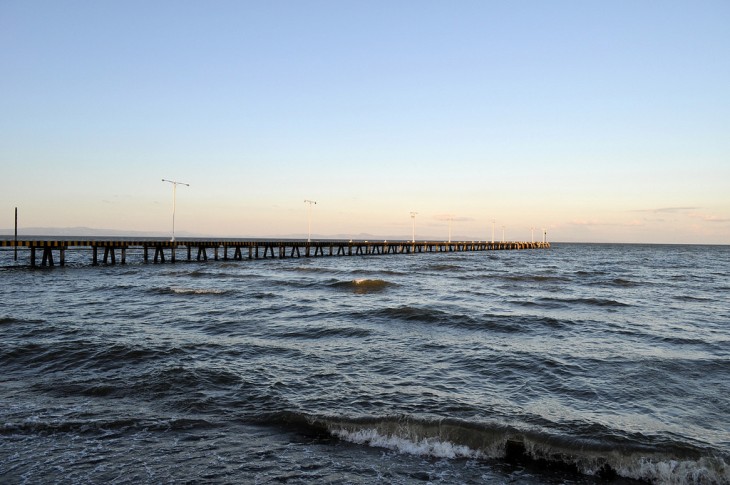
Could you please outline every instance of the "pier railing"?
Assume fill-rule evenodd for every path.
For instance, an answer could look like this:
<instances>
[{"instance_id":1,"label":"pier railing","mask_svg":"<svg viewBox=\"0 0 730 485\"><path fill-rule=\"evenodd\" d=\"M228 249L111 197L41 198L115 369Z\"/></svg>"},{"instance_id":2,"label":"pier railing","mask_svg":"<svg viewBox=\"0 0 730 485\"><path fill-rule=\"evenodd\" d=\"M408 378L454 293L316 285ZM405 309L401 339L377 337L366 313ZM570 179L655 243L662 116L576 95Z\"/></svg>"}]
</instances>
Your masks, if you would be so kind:
<instances>
[{"instance_id":1,"label":"pier railing","mask_svg":"<svg viewBox=\"0 0 730 485\"><path fill-rule=\"evenodd\" d=\"M0 248L21 248L31 267L42 266L53 266L57 263L61 266L66 265L66 251L73 249L91 250L91 265L104 265L127 264L127 250L141 250L143 263L173 263L181 259L188 261L206 261L210 258L239 261L246 259L287 258L339 256L406 254L419 253L541 249L550 248L550 242L516 242L462 241L456 242L434 241L354 241L332 240L311 241L285 240L178 240L174 241L107 239L75 240L55 239L30 239L26 240L0 240Z\"/></svg>"}]
</instances>

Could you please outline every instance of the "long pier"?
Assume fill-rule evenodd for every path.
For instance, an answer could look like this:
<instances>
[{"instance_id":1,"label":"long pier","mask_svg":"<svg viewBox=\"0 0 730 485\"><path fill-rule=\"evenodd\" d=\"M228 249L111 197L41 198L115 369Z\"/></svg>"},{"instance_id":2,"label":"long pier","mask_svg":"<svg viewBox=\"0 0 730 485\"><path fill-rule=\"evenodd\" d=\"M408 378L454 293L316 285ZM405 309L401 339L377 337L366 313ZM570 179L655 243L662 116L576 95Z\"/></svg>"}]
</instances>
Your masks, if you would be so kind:
<instances>
[{"instance_id":1,"label":"long pier","mask_svg":"<svg viewBox=\"0 0 730 485\"><path fill-rule=\"evenodd\" d=\"M0 248L21 248L28 255L30 267L59 265L66 266L66 251L72 249L90 249L92 265L104 265L127 264L127 250L142 250L144 263L174 263L180 259L181 253L185 261L227 260L241 261L245 259L288 258L338 256L376 255L447 252L540 249L550 248L550 242L501 242L475 241L467 242L423 241L355 241L333 240L312 241L286 240L219 240L183 239L174 241L162 240L91 239L87 240L43 239L15 240L0 240Z\"/></svg>"}]
</instances>

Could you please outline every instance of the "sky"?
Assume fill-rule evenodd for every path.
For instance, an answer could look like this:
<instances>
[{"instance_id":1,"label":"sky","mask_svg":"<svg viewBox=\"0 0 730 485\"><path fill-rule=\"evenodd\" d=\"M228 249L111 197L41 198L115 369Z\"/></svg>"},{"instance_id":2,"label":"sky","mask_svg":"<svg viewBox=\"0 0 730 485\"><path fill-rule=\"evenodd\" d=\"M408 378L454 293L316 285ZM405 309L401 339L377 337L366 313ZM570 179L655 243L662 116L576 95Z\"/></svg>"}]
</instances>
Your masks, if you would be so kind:
<instances>
[{"instance_id":1,"label":"sky","mask_svg":"<svg viewBox=\"0 0 730 485\"><path fill-rule=\"evenodd\" d=\"M180 181L175 198L175 230L180 234L228 237L306 237L310 218L305 200L311 200L311 232L317 237L412 237L427 239L455 239L473 240L498 239L539 240L544 227L549 241L730 244L730 3L726 1L365 1L82 1L0 0L0 228L12 230L17 206L20 227L82 227L170 234L174 187L161 179Z\"/></svg>"}]
</instances>

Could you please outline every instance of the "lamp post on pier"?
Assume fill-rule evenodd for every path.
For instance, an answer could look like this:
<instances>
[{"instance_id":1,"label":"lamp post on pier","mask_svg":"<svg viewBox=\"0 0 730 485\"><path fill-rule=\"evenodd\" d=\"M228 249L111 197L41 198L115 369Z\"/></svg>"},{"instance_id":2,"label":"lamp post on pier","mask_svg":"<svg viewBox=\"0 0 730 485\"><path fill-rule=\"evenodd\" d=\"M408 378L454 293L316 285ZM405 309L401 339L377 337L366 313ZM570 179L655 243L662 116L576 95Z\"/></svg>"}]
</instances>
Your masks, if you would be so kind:
<instances>
[{"instance_id":1,"label":"lamp post on pier","mask_svg":"<svg viewBox=\"0 0 730 485\"><path fill-rule=\"evenodd\" d=\"M311 206L317 204L317 202L312 200L304 200L304 203L308 204L307 210L308 216L308 237L307 242L311 242Z\"/></svg>"},{"instance_id":2,"label":"lamp post on pier","mask_svg":"<svg viewBox=\"0 0 730 485\"><path fill-rule=\"evenodd\" d=\"M14 261L17 261L17 256L18 250L17 250L18 228L18 209L19 208L15 207L15 216L14 237Z\"/></svg>"},{"instance_id":3,"label":"lamp post on pier","mask_svg":"<svg viewBox=\"0 0 730 485\"><path fill-rule=\"evenodd\" d=\"M173 188L173 201L172 224L172 236L171 241L174 242L175 240L175 223L176 201L176 191L177 185L184 185L189 187L189 184L181 182L164 179L162 179L163 182L167 182L172 184Z\"/></svg>"},{"instance_id":4,"label":"lamp post on pier","mask_svg":"<svg viewBox=\"0 0 730 485\"><path fill-rule=\"evenodd\" d=\"M496 222L493 218L492 223L492 244L496 243L495 242L495 224Z\"/></svg>"},{"instance_id":5,"label":"lamp post on pier","mask_svg":"<svg viewBox=\"0 0 730 485\"><path fill-rule=\"evenodd\" d=\"M418 213L418 212L411 211L410 214L411 219L412 217L412 243L415 243L415 218Z\"/></svg>"}]
</instances>

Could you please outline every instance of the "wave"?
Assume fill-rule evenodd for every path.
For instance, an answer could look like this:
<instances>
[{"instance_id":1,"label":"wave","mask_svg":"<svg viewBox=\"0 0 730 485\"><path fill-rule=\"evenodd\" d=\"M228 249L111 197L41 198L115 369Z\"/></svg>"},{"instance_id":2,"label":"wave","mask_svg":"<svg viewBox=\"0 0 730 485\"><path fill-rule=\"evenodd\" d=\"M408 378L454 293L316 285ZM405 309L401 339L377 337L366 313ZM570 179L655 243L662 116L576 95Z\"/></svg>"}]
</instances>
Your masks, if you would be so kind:
<instances>
[{"instance_id":1,"label":"wave","mask_svg":"<svg viewBox=\"0 0 730 485\"><path fill-rule=\"evenodd\" d=\"M299 265L297 266L282 266L281 271L297 272L308 273L331 273L334 271L330 268L314 265Z\"/></svg>"},{"instance_id":2,"label":"wave","mask_svg":"<svg viewBox=\"0 0 730 485\"><path fill-rule=\"evenodd\" d=\"M415 442L409 439L393 435L381 435L377 430L372 428L353 431L349 431L343 428L331 430L333 435L345 441L377 447L390 449L405 453L423 456L431 456L439 458L479 458L479 453L466 446L442 441L438 439L423 439Z\"/></svg>"},{"instance_id":3,"label":"wave","mask_svg":"<svg viewBox=\"0 0 730 485\"><path fill-rule=\"evenodd\" d=\"M191 271L184 273L183 272L184 276L194 278L205 278L213 276L213 273L207 271L202 269L196 269Z\"/></svg>"},{"instance_id":4,"label":"wave","mask_svg":"<svg viewBox=\"0 0 730 485\"><path fill-rule=\"evenodd\" d=\"M384 269L370 270L360 268L356 269L350 270L350 274L363 275L361 274L370 275L381 275L400 276L407 275L410 273L402 271L390 269Z\"/></svg>"},{"instance_id":5,"label":"wave","mask_svg":"<svg viewBox=\"0 0 730 485\"><path fill-rule=\"evenodd\" d=\"M597 270L593 271L579 270L572 273L576 276L581 277L589 277L602 276L608 274L607 271Z\"/></svg>"},{"instance_id":6,"label":"wave","mask_svg":"<svg viewBox=\"0 0 730 485\"><path fill-rule=\"evenodd\" d=\"M223 295L231 293L231 290L227 290L211 288L190 288L184 287L172 286L170 287L162 287L154 288L150 291L154 293L163 295L167 294L182 295Z\"/></svg>"},{"instance_id":7,"label":"wave","mask_svg":"<svg viewBox=\"0 0 730 485\"><path fill-rule=\"evenodd\" d=\"M358 338L370 336L373 332L368 329L353 327L312 327L310 328L302 328L298 330L273 334L273 336L281 338L292 338L315 339L336 337L353 338Z\"/></svg>"},{"instance_id":8,"label":"wave","mask_svg":"<svg viewBox=\"0 0 730 485\"><path fill-rule=\"evenodd\" d=\"M398 320L428 324L435 324L455 328L478 331L491 331L505 333L512 333L527 332L547 327L553 329L565 327L571 323L562 321L551 317L523 315L517 316L513 315L487 314L478 317L431 308L404 305L400 306L384 308L372 313L365 314L369 317L384 318L388 320Z\"/></svg>"},{"instance_id":9,"label":"wave","mask_svg":"<svg viewBox=\"0 0 730 485\"><path fill-rule=\"evenodd\" d=\"M50 344L41 340L37 343L33 342L26 342L15 345L5 350L4 363L10 366L16 366L26 369L33 368L42 370L61 371L76 369L90 360L97 353L97 348L88 341L75 339L61 344Z\"/></svg>"},{"instance_id":10,"label":"wave","mask_svg":"<svg viewBox=\"0 0 730 485\"><path fill-rule=\"evenodd\" d=\"M551 305L561 306L566 305L583 305L603 307L627 307L631 305L615 300L598 298L558 298L544 297L536 300L536 301Z\"/></svg>"},{"instance_id":11,"label":"wave","mask_svg":"<svg viewBox=\"0 0 730 485\"><path fill-rule=\"evenodd\" d=\"M435 323L453 321L452 315L444 311L430 308L412 306L408 305L402 305L397 307L390 307L381 309L375 312L365 314L368 316L399 320L426 323ZM462 320L472 320L467 315Z\"/></svg>"},{"instance_id":12,"label":"wave","mask_svg":"<svg viewBox=\"0 0 730 485\"><path fill-rule=\"evenodd\" d=\"M698 297L687 295L675 295L677 296L673 296L673 299L680 301L689 302L711 302L715 301L712 298Z\"/></svg>"},{"instance_id":13,"label":"wave","mask_svg":"<svg viewBox=\"0 0 730 485\"><path fill-rule=\"evenodd\" d=\"M510 281L514 281L537 282L541 283L548 282L566 282L570 281L570 278L558 276L531 275L518 275L516 276L503 276L502 279Z\"/></svg>"},{"instance_id":14,"label":"wave","mask_svg":"<svg viewBox=\"0 0 730 485\"><path fill-rule=\"evenodd\" d=\"M456 272L461 271L464 269L462 266L450 264L432 264L423 268L427 271L442 272Z\"/></svg>"},{"instance_id":15,"label":"wave","mask_svg":"<svg viewBox=\"0 0 730 485\"><path fill-rule=\"evenodd\" d=\"M609 282L614 286L625 287L630 287L641 286L641 283L636 282L631 280L627 280L622 278L615 278Z\"/></svg>"},{"instance_id":16,"label":"wave","mask_svg":"<svg viewBox=\"0 0 730 485\"><path fill-rule=\"evenodd\" d=\"M642 442L628 438L612 437L608 429L604 436L579 437L559 436L532 430L522 430L506 425L470 422L456 419L429 420L402 416L368 417L350 419L337 417L310 415L283 411L264 418L272 424L309 428L311 433L320 434L325 433L351 443L396 451L400 453L449 459L502 460L511 463L546 469L562 468L567 471L606 479L625 478L652 483L681 484L715 484L730 483L730 456L682 443L651 443L649 438Z\"/></svg>"},{"instance_id":17,"label":"wave","mask_svg":"<svg viewBox=\"0 0 730 485\"><path fill-rule=\"evenodd\" d=\"M34 319L16 318L8 316L0 316L0 325L11 324L26 324L33 325L45 323L45 320L39 319Z\"/></svg>"},{"instance_id":18,"label":"wave","mask_svg":"<svg viewBox=\"0 0 730 485\"><path fill-rule=\"evenodd\" d=\"M361 294L384 291L386 289L390 287L396 286L395 284L381 279L356 279L349 281L338 281L330 284L331 287L351 291L357 294Z\"/></svg>"},{"instance_id":19,"label":"wave","mask_svg":"<svg viewBox=\"0 0 730 485\"><path fill-rule=\"evenodd\" d=\"M203 419L175 418L161 420L128 418L130 419L102 420L73 420L55 419L51 421L46 421L39 419L28 420L20 423L6 423L0 427L0 435L69 433L82 434L106 434L113 432L136 430L155 431L165 432L178 430L207 429L215 427L214 423Z\"/></svg>"}]
</instances>

